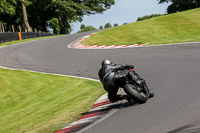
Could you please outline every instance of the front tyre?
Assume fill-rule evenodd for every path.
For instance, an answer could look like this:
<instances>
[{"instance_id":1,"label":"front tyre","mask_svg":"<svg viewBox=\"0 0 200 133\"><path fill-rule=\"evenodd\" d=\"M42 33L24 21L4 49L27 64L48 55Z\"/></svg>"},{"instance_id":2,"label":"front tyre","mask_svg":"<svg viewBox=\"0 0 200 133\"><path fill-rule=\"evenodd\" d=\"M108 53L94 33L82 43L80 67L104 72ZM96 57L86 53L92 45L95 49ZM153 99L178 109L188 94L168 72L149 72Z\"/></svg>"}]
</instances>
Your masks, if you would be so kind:
<instances>
[{"instance_id":1,"label":"front tyre","mask_svg":"<svg viewBox=\"0 0 200 133\"><path fill-rule=\"evenodd\" d=\"M131 98L139 103L145 103L146 102L148 98L143 92L137 90L139 89L137 87L139 86L135 86L130 84L126 84L124 87L124 90Z\"/></svg>"}]
</instances>

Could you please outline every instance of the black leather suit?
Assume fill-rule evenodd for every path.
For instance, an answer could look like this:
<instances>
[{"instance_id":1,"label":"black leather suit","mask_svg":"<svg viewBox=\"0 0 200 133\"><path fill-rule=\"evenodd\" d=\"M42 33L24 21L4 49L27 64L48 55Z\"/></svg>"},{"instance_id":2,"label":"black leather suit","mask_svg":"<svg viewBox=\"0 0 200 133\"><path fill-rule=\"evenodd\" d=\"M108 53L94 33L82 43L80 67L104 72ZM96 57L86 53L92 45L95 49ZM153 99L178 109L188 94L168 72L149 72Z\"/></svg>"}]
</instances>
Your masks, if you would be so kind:
<instances>
[{"instance_id":1,"label":"black leather suit","mask_svg":"<svg viewBox=\"0 0 200 133\"><path fill-rule=\"evenodd\" d=\"M99 78L103 85L105 90L108 92L108 96L109 100L113 102L117 101L121 99L117 94L119 87L124 87L121 85L125 84L122 82L125 82L125 78L129 78L133 79L135 78L133 72L132 72L127 69L132 68L134 68L135 67L131 65L121 64L123 65L114 64L111 64L107 65L103 65L101 69L100 69L98 74L99 76Z\"/></svg>"}]
</instances>

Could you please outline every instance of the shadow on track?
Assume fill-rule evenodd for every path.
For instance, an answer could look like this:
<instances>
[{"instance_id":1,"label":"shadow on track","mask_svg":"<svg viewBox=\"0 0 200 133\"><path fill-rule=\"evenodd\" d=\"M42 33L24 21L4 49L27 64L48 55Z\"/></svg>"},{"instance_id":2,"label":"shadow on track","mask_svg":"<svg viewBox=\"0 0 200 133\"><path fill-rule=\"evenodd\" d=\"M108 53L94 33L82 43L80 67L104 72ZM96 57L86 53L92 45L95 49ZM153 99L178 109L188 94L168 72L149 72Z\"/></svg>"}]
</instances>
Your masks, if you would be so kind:
<instances>
[{"instance_id":1,"label":"shadow on track","mask_svg":"<svg viewBox=\"0 0 200 133\"><path fill-rule=\"evenodd\" d=\"M198 121L196 121L184 126L178 128L168 132L166 133L200 133L200 120Z\"/></svg>"}]
</instances>

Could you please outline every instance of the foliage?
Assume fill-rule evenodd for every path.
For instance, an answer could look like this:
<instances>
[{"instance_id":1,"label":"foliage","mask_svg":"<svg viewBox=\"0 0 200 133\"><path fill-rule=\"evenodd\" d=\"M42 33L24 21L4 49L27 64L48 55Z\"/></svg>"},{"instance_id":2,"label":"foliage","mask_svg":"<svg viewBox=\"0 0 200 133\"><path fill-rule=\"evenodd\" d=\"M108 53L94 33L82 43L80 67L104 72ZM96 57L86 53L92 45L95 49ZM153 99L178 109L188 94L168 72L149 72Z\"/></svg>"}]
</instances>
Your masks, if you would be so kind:
<instances>
[{"instance_id":1,"label":"foliage","mask_svg":"<svg viewBox=\"0 0 200 133\"><path fill-rule=\"evenodd\" d=\"M21 1L19 2L26 4L24 5L29 6L33 4L34 3L30 0L17 0L15 1Z\"/></svg>"},{"instance_id":2,"label":"foliage","mask_svg":"<svg viewBox=\"0 0 200 133\"><path fill-rule=\"evenodd\" d=\"M114 27L118 26L118 24L114 24Z\"/></svg>"},{"instance_id":3,"label":"foliage","mask_svg":"<svg viewBox=\"0 0 200 133\"><path fill-rule=\"evenodd\" d=\"M150 15L146 15L142 17L138 17L137 21L140 21L152 18L164 15L162 14L154 14Z\"/></svg>"},{"instance_id":4,"label":"foliage","mask_svg":"<svg viewBox=\"0 0 200 133\"><path fill-rule=\"evenodd\" d=\"M99 28L100 30L104 28L103 27L102 24Z\"/></svg>"},{"instance_id":5,"label":"foliage","mask_svg":"<svg viewBox=\"0 0 200 133\"><path fill-rule=\"evenodd\" d=\"M168 6L167 11L169 13L174 13L187 10L192 9L199 7L200 7L200 0L158 0L160 4L163 3L167 2L168 4L168 2L172 3Z\"/></svg>"},{"instance_id":6,"label":"foliage","mask_svg":"<svg viewBox=\"0 0 200 133\"><path fill-rule=\"evenodd\" d=\"M85 29L86 26L83 24L82 23L80 29L83 30L81 29Z\"/></svg>"},{"instance_id":7,"label":"foliage","mask_svg":"<svg viewBox=\"0 0 200 133\"><path fill-rule=\"evenodd\" d=\"M0 24L6 25L7 24L2 21L0 21Z\"/></svg>"},{"instance_id":8,"label":"foliage","mask_svg":"<svg viewBox=\"0 0 200 133\"><path fill-rule=\"evenodd\" d=\"M28 18L30 26L34 29L42 30L43 31L47 31L48 23L51 19L56 18L58 19L60 29L60 33L63 34L70 33L72 29L71 28L71 23L78 21L82 21L83 16L86 15L92 15L97 13L101 13L105 11L111 7L115 2L115 0L44 0L46 1L38 0L0 0L0 12L1 20L9 25L13 24L14 25L24 25L23 19L22 8L21 2L24 2L26 7L27 13Z\"/></svg>"},{"instance_id":9,"label":"foliage","mask_svg":"<svg viewBox=\"0 0 200 133\"><path fill-rule=\"evenodd\" d=\"M96 28L92 26L86 26L84 24L82 25L81 26L81 30L77 32L79 33L82 32L92 31L97 29Z\"/></svg>"},{"instance_id":10,"label":"foliage","mask_svg":"<svg viewBox=\"0 0 200 133\"><path fill-rule=\"evenodd\" d=\"M82 17L85 15L89 15L97 13L101 13L104 11L108 9L113 5L115 1L113 0L75 0L53 0L52 3L52 7L55 8L55 16L58 18L60 26L61 26L61 33L70 33L71 29L70 23L77 21L82 21Z\"/></svg>"},{"instance_id":11,"label":"foliage","mask_svg":"<svg viewBox=\"0 0 200 133\"><path fill-rule=\"evenodd\" d=\"M1 14L4 15L12 16L16 14L16 6L15 8L16 1L14 0L1 0L0 3L0 16Z\"/></svg>"},{"instance_id":12,"label":"foliage","mask_svg":"<svg viewBox=\"0 0 200 133\"><path fill-rule=\"evenodd\" d=\"M106 23L104 27L106 29L107 28L111 28L113 26L109 23Z\"/></svg>"},{"instance_id":13,"label":"foliage","mask_svg":"<svg viewBox=\"0 0 200 133\"><path fill-rule=\"evenodd\" d=\"M53 33L56 34L60 34L60 29L59 20L57 18L53 18L49 21L50 23L50 27L53 28Z\"/></svg>"}]
</instances>

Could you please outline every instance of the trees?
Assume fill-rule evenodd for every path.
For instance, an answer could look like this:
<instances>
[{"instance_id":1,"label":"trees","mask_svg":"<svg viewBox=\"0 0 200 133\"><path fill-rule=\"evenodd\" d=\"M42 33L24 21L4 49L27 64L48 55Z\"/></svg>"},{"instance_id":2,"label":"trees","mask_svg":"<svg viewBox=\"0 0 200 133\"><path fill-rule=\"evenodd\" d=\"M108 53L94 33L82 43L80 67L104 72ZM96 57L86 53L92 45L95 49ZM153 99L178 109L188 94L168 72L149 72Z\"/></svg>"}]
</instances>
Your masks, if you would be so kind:
<instances>
[{"instance_id":1,"label":"trees","mask_svg":"<svg viewBox=\"0 0 200 133\"><path fill-rule=\"evenodd\" d=\"M80 29L83 30L81 29L85 29L86 26L83 24L82 23Z\"/></svg>"},{"instance_id":2,"label":"trees","mask_svg":"<svg viewBox=\"0 0 200 133\"><path fill-rule=\"evenodd\" d=\"M198 0L158 0L159 2L159 4L167 2L167 3L170 2L172 3L168 6L167 10L168 14L170 13L174 13L182 11L191 9L195 8L200 7L200 1Z\"/></svg>"},{"instance_id":3,"label":"trees","mask_svg":"<svg viewBox=\"0 0 200 133\"><path fill-rule=\"evenodd\" d=\"M151 15L146 15L142 17L138 17L137 21L140 21L152 18L164 15L165 14L153 14Z\"/></svg>"},{"instance_id":4,"label":"trees","mask_svg":"<svg viewBox=\"0 0 200 133\"><path fill-rule=\"evenodd\" d=\"M112 26L110 23L106 23L104 27L104 29L109 28L113 27Z\"/></svg>"},{"instance_id":5,"label":"trees","mask_svg":"<svg viewBox=\"0 0 200 133\"><path fill-rule=\"evenodd\" d=\"M31 33L31 28L29 24L26 10L26 5L32 4L31 3L31 2L27 0L1 0L0 3L0 13L2 21L6 23L11 24L17 23L19 22L19 18L18 14L19 15L18 11L19 7L21 10L21 14L23 14L23 17L24 21L23 21L29 33L30 31ZM20 4L18 3L21 3L21 9L19 6Z\"/></svg>"},{"instance_id":6,"label":"trees","mask_svg":"<svg viewBox=\"0 0 200 133\"><path fill-rule=\"evenodd\" d=\"M71 31L71 23L78 21L82 21L83 16L86 15L92 15L97 13L101 13L105 11L111 7L115 2L115 0L43 0L45 1L39 0L0 0L0 13L1 19L0 21L5 22L11 25L11 24L22 25L24 24L27 28L29 31L30 27L36 28L40 30L47 31L47 27L49 26L49 23L54 25L57 21L58 20L60 30L55 31L58 32L58 31L63 34L70 33ZM51 20L52 23L48 22ZM57 18L57 20L56 19L52 18Z\"/></svg>"},{"instance_id":7,"label":"trees","mask_svg":"<svg viewBox=\"0 0 200 133\"><path fill-rule=\"evenodd\" d=\"M114 27L118 26L118 24L114 24Z\"/></svg>"},{"instance_id":8,"label":"trees","mask_svg":"<svg viewBox=\"0 0 200 133\"><path fill-rule=\"evenodd\" d=\"M0 20L1 24L5 24L4 25L11 23L9 22L13 20L11 19L16 13L16 6L15 8L16 1L14 0L0 0Z\"/></svg>"},{"instance_id":9,"label":"trees","mask_svg":"<svg viewBox=\"0 0 200 133\"><path fill-rule=\"evenodd\" d=\"M53 18L49 21L50 23L50 27L53 28L53 33L56 34L60 34L60 29L59 22L57 18Z\"/></svg>"},{"instance_id":10,"label":"trees","mask_svg":"<svg viewBox=\"0 0 200 133\"><path fill-rule=\"evenodd\" d=\"M70 33L71 29L70 23L77 21L82 21L82 17L85 15L91 15L97 13L101 13L106 10L110 8L115 2L115 0L54 0L52 6L56 9L55 16L58 18L60 26L61 26L61 33Z\"/></svg>"},{"instance_id":11,"label":"trees","mask_svg":"<svg viewBox=\"0 0 200 133\"><path fill-rule=\"evenodd\" d=\"M103 28L102 24L99 28L101 31Z\"/></svg>"},{"instance_id":12,"label":"trees","mask_svg":"<svg viewBox=\"0 0 200 133\"><path fill-rule=\"evenodd\" d=\"M32 32L32 30L29 24L27 13L26 9L26 5L32 4L31 3L31 2L27 0L20 0L22 7L22 11L23 15L24 23L28 32Z\"/></svg>"},{"instance_id":13,"label":"trees","mask_svg":"<svg viewBox=\"0 0 200 133\"><path fill-rule=\"evenodd\" d=\"M15 12L16 9L14 5L16 4L16 1L14 0L1 0L0 3L0 13L1 15L5 15L12 16L16 14L16 10Z\"/></svg>"},{"instance_id":14,"label":"trees","mask_svg":"<svg viewBox=\"0 0 200 133\"><path fill-rule=\"evenodd\" d=\"M82 24L80 29L81 29L78 33L82 32L93 31L91 30L96 30L96 28L92 26L86 26L83 24Z\"/></svg>"}]
</instances>

